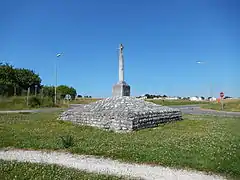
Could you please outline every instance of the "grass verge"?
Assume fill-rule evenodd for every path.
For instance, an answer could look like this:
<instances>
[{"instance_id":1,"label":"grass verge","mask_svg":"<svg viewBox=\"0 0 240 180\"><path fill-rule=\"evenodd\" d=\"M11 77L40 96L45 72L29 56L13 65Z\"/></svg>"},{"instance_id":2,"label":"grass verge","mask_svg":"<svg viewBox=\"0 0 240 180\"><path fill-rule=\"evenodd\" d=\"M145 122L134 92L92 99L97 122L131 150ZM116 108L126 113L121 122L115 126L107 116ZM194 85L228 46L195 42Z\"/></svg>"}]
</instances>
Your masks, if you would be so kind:
<instances>
[{"instance_id":1,"label":"grass verge","mask_svg":"<svg viewBox=\"0 0 240 180\"><path fill-rule=\"evenodd\" d=\"M98 101L96 100L101 100L101 98L78 98L70 102L70 104L88 104L94 102Z\"/></svg>"},{"instance_id":2,"label":"grass verge","mask_svg":"<svg viewBox=\"0 0 240 180\"><path fill-rule=\"evenodd\" d=\"M198 101L182 100L160 100L150 99L146 99L146 101L155 103L156 104L168 106L171 105L186 105L203 104L207 104L210 102L206 101ZM88 104L94 102L98 101L96 100L101 100L101 98L78 98L76 99L72 101L71 100L71 104Z\"/></svg>"},{"instance_id":3,"label":"grass verge","mask_svg":"<svg viewBox=\"0 0 240 180\"><path fill-rule=\"evenodd\" d=\"M223 100L224 107L223 111L229 111L236 112L240 112L240 100ZM221 111L221 103L215 102L211 102L213 103L206 104L201 106L202 108L207 109L217 110Z\"/></svg>"},{"instance_id":4,"label":"grass verge","mask_svg":"<svg viewBox=\"0 0 240 180\"><path fill-rule=\"evenodd\" d=\"M203 104L207 104L210 102L206 101L198 101L182 100L161 100L147 99L146 101L155 103L156 104L167 106L182 105L188 105Z\"/></svg>"},{"instance_id":5,"label":"grass verge","mask_svg":"<svg viewBox=\"0 0 240 180\"><path fill-rule=\"evenodd\" d=\"M51 165L32 163L26 162L8 161L0 160L0 176L2 180L11 180L15 179L20 180L27 180L25 179L31 180L35 179L48 180L52 179L77 180L110 180L108 179L114 180L118 180L123 179L125 178L108 175L104 175L95 173L89 173L71 168L66 168L61 166L55 165Z\"/></svg>"},{"instance_id":6,"label":"grass verge","mask_svg":"<svg viewBox=\"0 0 240 180\"><path fill-rule=\"evenodd\" d=\"M189 168L220 173L234 177L240 178L240 117L234 117L197 116L185 115L183 121L161 125L157 128L147 129L126 134L119 134L85 126L78 126L74 125L70 122L56 120L57 113L44 113L40 114L0 114L0 134L2 138L0 142L0 147L9 147L33 149L46 149L57 150L64 149L60 136L72 135L73 139L73 145L64 150L80 154L97 155L133 162L155 164L183 168Z\"/></svg>"},{"instance_id":7,"label":"grass verge","mask_svg":"<svg viewBox=\"0 0 240 180\"><path fill-rule=\"evenodd\" d=\"M25 96L17 96L13 97L10 97L6 98L0 97L0 110L20 110L33 109L42 108L59 107L68 107L68 105L67 104L63 104L61 100L61 103L57 105L54 105L51 98L47 97L42 98L40 97L30 96L28 100L29 104L27 106L27 97Z\"/></svg>"}]
</instances>

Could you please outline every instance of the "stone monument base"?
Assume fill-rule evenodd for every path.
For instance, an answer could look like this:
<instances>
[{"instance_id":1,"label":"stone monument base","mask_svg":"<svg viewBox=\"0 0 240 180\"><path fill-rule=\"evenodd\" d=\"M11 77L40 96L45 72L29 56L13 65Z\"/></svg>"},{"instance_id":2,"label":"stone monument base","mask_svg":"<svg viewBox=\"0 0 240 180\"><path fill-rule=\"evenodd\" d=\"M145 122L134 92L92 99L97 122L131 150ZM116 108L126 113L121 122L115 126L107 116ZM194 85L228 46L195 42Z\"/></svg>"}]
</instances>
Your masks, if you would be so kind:
<instances>
[{"instance_id":1,"label":"stone monument base","mask_svg":"<svg viewBox=\"0 0 240 180\"><path fill-rule=\"evenodd\" d=\"M116 132L126 132L148 128L157 127L159 124L173 121L182 120L182 112L178 109L168 107L159 105L132 97L122 97L113 97L101 100L82 106L75 106L64 112L60 115L59 119L72 122L81 125L85 125L92 126L108 130L112 130Z\"/></svg>"},{"instance_id":2,"label":"stone monument base","mask_svg":"<svg viewBox=\"0 0 240 180\"><path fill-rule=\"evenodd\" d=\"M113 88L112 93L113 97L118 96L130 96L130 86L125 82L118 82L117 84L113 86Z\"/></svg>"}]
</instances>

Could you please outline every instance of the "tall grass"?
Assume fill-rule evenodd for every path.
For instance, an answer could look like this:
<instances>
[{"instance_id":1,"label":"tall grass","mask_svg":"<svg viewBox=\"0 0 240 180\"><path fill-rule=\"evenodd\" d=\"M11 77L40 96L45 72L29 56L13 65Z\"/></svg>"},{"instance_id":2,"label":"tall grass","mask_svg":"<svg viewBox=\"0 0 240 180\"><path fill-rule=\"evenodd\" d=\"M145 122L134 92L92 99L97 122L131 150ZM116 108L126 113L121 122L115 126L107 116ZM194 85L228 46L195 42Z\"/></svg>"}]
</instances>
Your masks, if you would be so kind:
<instances>
[{"instance_id":1,"label":"tall grass","mask_svg":"<svg viewBox=\"0 0 240 180\"><path fill-rule=\"evenodd\" d=\"M28 104L27 101L27 97L25 96L15 96L11 97L0 97L0 110L19 110L35 108L46 107L53 107L55 106L52 100L52 98L48 97L44 97L42 98L38 96L37 97L33 96L29 96L28 99Z\"/></svg>"}]
</instances>

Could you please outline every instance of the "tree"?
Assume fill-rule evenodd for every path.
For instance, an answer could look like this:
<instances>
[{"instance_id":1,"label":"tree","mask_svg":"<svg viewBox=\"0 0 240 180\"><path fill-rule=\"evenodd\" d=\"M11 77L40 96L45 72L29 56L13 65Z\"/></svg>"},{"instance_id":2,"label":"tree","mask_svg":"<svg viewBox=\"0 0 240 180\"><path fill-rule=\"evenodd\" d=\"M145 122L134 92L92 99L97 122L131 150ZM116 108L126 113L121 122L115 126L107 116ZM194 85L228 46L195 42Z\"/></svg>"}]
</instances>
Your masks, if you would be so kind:
<instances>
[{"instance_id":1,"label":"tree","mask_svg":"<svg viewBox=\"0 0 240 180\"><path fill-rule=\"evenodd\" d=\"M47 96L53 99L54 100L55 91L54 90L54 86L42 86L41 83L41 79L39 75L37 74L32 70L24 68L15 68L11 65L7 63L6 64L0 63L0 95L5 95L9 96L16 95L20 95L22 90L26 91L29 87L32 94L35 92L35 87L38 87L37 91L38 89L39 91L41 87L42 88L43 96ZM62 85L57 87L57 91L58 95L62 98L64 98L66 94L70 94L72 99L75 99L76 95L76 91L73 87L65 86L67 85Z\"/></svg>"},{"instance_id":2,"label":"tree","mask_svg":"<svg viewBox=\"0 0 240 180\"><path fill-rule=\"evenodd\" d=\"M54 98L55 93L54 90L54 86L42 86L43 96L46 96Z\"/></svg>"},{"instance_id":3,"label":"tree","mask_svg":"<svg viewBox=\"0 0 240 180\"><path fill-rule=\"evenodd\" d=\"M35 89L34 88L36 84L39 88L41 84L41 79L38 74L34 73L34 71L28 69L22 68L18 68L16 69L15 70L15 74L17 82L19 86L20 87L24 89L27 89L29 86L31 89Z\"/></svg>"},{"instance_id":4,"label":"tree","mask_svg":"<svg viewBox=\"0 0 240 180\"><path fill-rule=\"evenodd\" d=\"M0 91L1 95L9 95L7 96L13 95L13 88L14 86L17 82L15 78L15 71L12 65L11 65L7 63L6 64L0 63Z\"/></svg>"},{"instance_id":5,"label":"tree","mask_svg":"<svg viewBox=\"0 0 240 180\"><path fill-rule=\"evenodd\" d=\"M57 87L57 93L59 93L61 98L64 98L66 94L67 94L71 95L71 98L74 99L75 99L75 98L77 94L76 90L72 87L70 87L66 85L61 85Z\"/></svg>"},{"instance_id":6,"label":"tree","mask_svg":"<svg viewBox=\"0 0 240 180\"><path fill-rule=\"evenodd\" d=\"M41 79L38 74L34 73L32 70L21 68L15 68L11 65L7 63L6 64L0 63L0 91L1 95L6 95L10 96L13 95L20 94L22 89L27 90L28 87L30 87L33 93L35 85L37 85L39 88L41 84ZM17 90L18 87L18 92Z\"/></svg>"}]
</instances>

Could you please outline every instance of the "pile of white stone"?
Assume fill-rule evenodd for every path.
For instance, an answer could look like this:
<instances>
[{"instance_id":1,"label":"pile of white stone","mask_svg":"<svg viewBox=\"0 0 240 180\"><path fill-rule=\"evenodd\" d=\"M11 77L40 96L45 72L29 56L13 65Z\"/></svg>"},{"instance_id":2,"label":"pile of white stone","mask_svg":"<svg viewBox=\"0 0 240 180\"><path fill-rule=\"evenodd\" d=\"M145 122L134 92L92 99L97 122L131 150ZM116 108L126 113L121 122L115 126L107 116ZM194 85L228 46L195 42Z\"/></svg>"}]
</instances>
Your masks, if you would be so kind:
<instances>
[{"instance_id":1,"label":"pile of white stone","mask_svg":"<svg viewBox=\"0 0 240 180\"><path fill-rule=\"evenodd\" d=\"M162 123L174 121L182 119L182 115L181 110L177 109L159 105L132 97L122 96L124 97L113 97L100 100L96 102L81 106L77 106L70 109L64 112L60 115L60 119L70 121L82 125L88 125L110 130L117 131L129 131L147 128L155 127Z\"/></svg>"}]
</instances>

